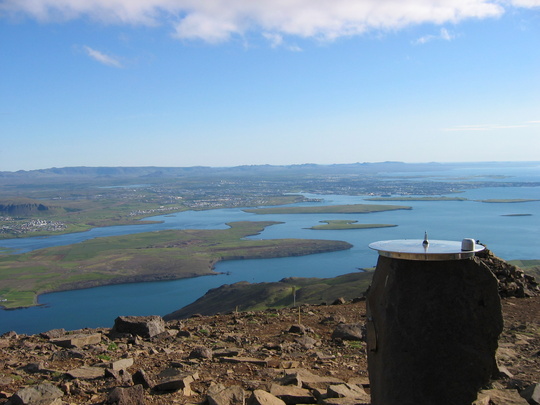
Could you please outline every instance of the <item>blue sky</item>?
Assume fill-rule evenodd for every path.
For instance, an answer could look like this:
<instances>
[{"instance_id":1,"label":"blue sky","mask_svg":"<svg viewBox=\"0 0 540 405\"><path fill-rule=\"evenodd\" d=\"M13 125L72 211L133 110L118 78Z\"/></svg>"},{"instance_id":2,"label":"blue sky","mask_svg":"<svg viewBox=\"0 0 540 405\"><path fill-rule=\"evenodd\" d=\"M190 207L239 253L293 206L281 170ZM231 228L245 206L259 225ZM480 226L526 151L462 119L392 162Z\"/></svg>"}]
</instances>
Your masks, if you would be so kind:
<instances>
[{"instance_id":1,"label":"blue sky","mask_svg":"<svg viewBox=\"0 0 540 405\"><path fill-rule=\"evenodd\" d=\"M0 171L10 171L71 166L232 166L250 164L350 163L394 160L407 162L510 161L540 160L540 0L400 0L51 0L0 0Z\"/></svg>"}]
</instances>

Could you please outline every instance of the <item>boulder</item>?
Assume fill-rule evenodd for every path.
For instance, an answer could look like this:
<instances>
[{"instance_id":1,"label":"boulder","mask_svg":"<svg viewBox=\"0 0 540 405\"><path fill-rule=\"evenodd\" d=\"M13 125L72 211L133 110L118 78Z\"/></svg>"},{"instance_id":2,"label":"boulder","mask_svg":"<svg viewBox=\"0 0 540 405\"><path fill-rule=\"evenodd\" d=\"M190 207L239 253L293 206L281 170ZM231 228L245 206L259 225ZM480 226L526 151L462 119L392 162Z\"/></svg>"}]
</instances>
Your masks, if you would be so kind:
<instances>
[{"instance_id":1,"label":"boulder","mask_svg":"<svg viewBox=\"0 0 540 405\"><path fill-rule=\"evenodd\" d=\"M74 369L67 372L68 375L73 378L85 380L89 380L93 379L105 377L105 369L100 367L94 367L84 366L79 368Z\"/></svg>"},{"instance_id":2,"label":"boulder","mask_svg":"<svg viewBox=\"0 0 540 405\"><path fill-rule=\"evenodd\" d=\"M209 388L207 394L207 398L209 405L244 405L246 400L245 395L245 391L239 386L234 386L226 387L221 384L212 384Z\"/></svg>"},{"instance_id":3,"label":"boulder","mask_svg":"<svg viewBox=\"0 0 540 405\"><path fill-rule=\"evenodd\" d=\"M276 384L272 384L270 391L271 394L278 398L282 400L287 404L309 404L317 402L315 398L310 391L306 389L293 386L284 386Z\"/></svg>"},{"instance_id":4,"label":"boulder","mask_svg":"<svg viewBox=\"0 0 540 405\"><path fill-rule=\"evenodd\" d=\"M120 387L116 387L109 393L107 398L104 404L111 405L143 405L147 402L145 400L143 387L140 385L135 385L135 386L126 388Z\"/></svg>"},{"instance_id":5,"label":"boulder","mask_svg":"<svg viewBox=\"0 0 540 405\"><path fill-rule=\"evenodd\" d=\"M147 338L153 337L165 332L165 324L163 318L155 315L153 316L120 316L116 318L114 323L113 332L122 333L126 333Z\"/></svg>"},{"instance_id":6,"label":"boulder","mask_svg":"<svg viewBox=\"0 0 540 405\"><path fill-rule=\"evenodd\" d=\"M94 333L90 334L80 334L66 335L56 338L50 339L50 342L58 346L68 348L81 348L88 345L98 344L101 342L102 336L100 333Z\"/></svg>"},{"instance_id":7,"label":"boulder","mask_svg":"<svg viewBox=\"0 0 540 405\"><path fill-rule=\"evenodd\" d=\"M207 347L203 346L198 346L191 351L189 355L189 358L208 359L212 359L213 355L213 353L211 349Z\"/></svg>"},{"instance_id":8,"label":"boulder","mask_svg":"<svg viewBox=\"0 0 540 405\"><path fill-rule=\"evenodd\" d=\"M529 404L536 405L540 405L540 383L536 383L536 384L531 385L524 389L520 394Z\"/></svg>"},{"instance_id":9,"label":"boulder","mask_svg":"<svg viewBox=\"0 0 540 405\"><path fill-rule=\"evenodd\" d=\"M361 400L363 402L370 402L370 395L361 387L357 385L353 384L340 384L329 386L327 390L327 398L349 398L357 400Z\"/></svg>"},{"instance_id":10,"label":"boulder","mask_svg":"<svg viewBox=\"0 0 540 405\"><path fill-rule=\"evenodd\" d=\"M357 323L353 324L346 324L342 323L338 324L332 334L332 339L338 339L354 341L361 341L364 337L362 329L362 325Z\"/></svg>"},{"instance_id":11,"label":"boulder","mask_svg":"<svg viewBox=\"0 0 540 405\"><path fill-rule=\"evenodd\" d=\"M163 371L158 375L158 381L153 388L157 391L177 391L182 390L183 395L191 397L192 393L190 384L196 379L193 374L182 372L176 369L171 368Z\"/></svg>"},{"instance_id":12,"label":"boulder","mask_svg":"<svg viewBox=\"0 0 540 405\"><path fill-rule=\"evenodd\" d=\"M265 391L261 390L254 390L251 396L247 402L247 405L285 405L285 402L271 394Z\"/></svg>"},{"instance_id":13,"label":"boulder","mask_svg":"<svg viewBox=\"0 0 540 405\"><path fill-rule=\"evenodd\" d=\"M60 399L63 395L63 392L55 386L49 383L43 383L33 386L24 388L18 391L11 397L8 403L10 405L50 405L58 403L59 404L61 403Z\"/></svg>"},{"instance_id":14,"label":"boulder","mask_svg":"<svg viewBox=\"0 0 540 405\"><path fill-rule=\"evenodd\" d=\"M472 404L475 405L529 405L527 401L519 395L518 390L504 389L492 389L490 390L486 390L479 392L477 400Z\"/></svg>"}]
</instances>

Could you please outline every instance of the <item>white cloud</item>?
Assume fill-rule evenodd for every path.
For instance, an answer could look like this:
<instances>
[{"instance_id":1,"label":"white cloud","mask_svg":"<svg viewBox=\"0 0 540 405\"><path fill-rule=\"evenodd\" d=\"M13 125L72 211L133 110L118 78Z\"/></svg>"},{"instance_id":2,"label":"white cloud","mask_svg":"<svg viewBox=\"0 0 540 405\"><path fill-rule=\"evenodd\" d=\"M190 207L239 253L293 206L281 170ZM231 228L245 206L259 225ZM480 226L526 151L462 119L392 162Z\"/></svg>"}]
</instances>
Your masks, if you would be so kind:
<instances>
[{"instance_id":1,"label":"white cloud","mask_svg":"<svg viewBox=\"0 0 540 405\"><path fill-rule=\"evenodd\" d=\"M417 44L424 44L430 42L434 40L441 40L450 41L456 37L450 33L447 29L443 28L441 28L439 34L435 35L428 35L421 37L412 43Z\"/></svg>"},{"instance_id":2,"label":"white cloud","mask_svg":"<svg viewBox=\"0 0 540 405\"><path fill-rule=\"evenodd\" d=\"M150 25L173 24L173 36L182 39L198 39L213 43L223 42L236 35L243 35L249 32L271 33L307 38L328 39L361 34L367 31L380 30L393 30L412 25L428 23L438 24L453 23L472 18L488 18L500 16L509 7L540 7L540 0L317 0L1 0L0 5L0 15L21 13L43 21L55 21L89 17L100 22L122 24L141 24ZM444 39L445 33L441 32L440 38Z\"/></svg>"},{"instance_id":3,"label":"white cloud","mask_svg":"<svg viewBox=\"0 0 540 405\"><path fill-rule=\"evenodd\" d=\"M109 55L107 55L90 47L86 46L83 47L83 48L87 54L89 56L95 60L105 65L119 68L123 66L122 65L119 60Z\"/></svg>"}]
</instances>

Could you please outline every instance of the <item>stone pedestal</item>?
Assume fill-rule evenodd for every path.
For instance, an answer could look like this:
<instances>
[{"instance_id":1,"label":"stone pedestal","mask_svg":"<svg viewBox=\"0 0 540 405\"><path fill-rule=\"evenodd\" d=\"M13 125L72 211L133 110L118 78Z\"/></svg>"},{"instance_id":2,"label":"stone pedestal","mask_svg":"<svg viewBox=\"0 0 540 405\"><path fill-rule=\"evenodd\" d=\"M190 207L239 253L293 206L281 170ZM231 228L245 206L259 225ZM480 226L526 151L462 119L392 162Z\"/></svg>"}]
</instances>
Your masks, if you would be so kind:
<instances>
[{"instance_id":1,"label":"stone pedestal","mask_svg":"<svg viewBox=\"0 0 540 405\"><path fill-rule=\"evenodd\" d=\"M502 330L503 324L497 281L488 268L475 258L459 260L429 261L404 260L380 256L367 300L368 310L368 367L371 390L372 405L470 405L476 398L478 390L488 382L497 369L495 359L498 337Z\"/></svg>"}]
</instances>

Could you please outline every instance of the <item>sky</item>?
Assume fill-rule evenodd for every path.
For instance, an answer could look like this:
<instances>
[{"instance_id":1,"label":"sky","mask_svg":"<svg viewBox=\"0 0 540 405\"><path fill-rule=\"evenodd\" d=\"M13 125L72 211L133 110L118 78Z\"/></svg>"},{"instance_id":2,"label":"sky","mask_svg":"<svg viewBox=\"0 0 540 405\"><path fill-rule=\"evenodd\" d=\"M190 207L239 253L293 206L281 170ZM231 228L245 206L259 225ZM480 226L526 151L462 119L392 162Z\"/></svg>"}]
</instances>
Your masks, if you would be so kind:
<instances>
[{"instance_id":1,"label":"sky","mask_svg":"<svg viewBox=\"0 0 540 405\"><path fill-rule=\"evenodd\" d=\"M280 165L310 163L324 164L391 161L415 162L540 161L540 0L0 0L0 172L75 166L229 166L267 164Z\"/></svg>"}]
</instances>

